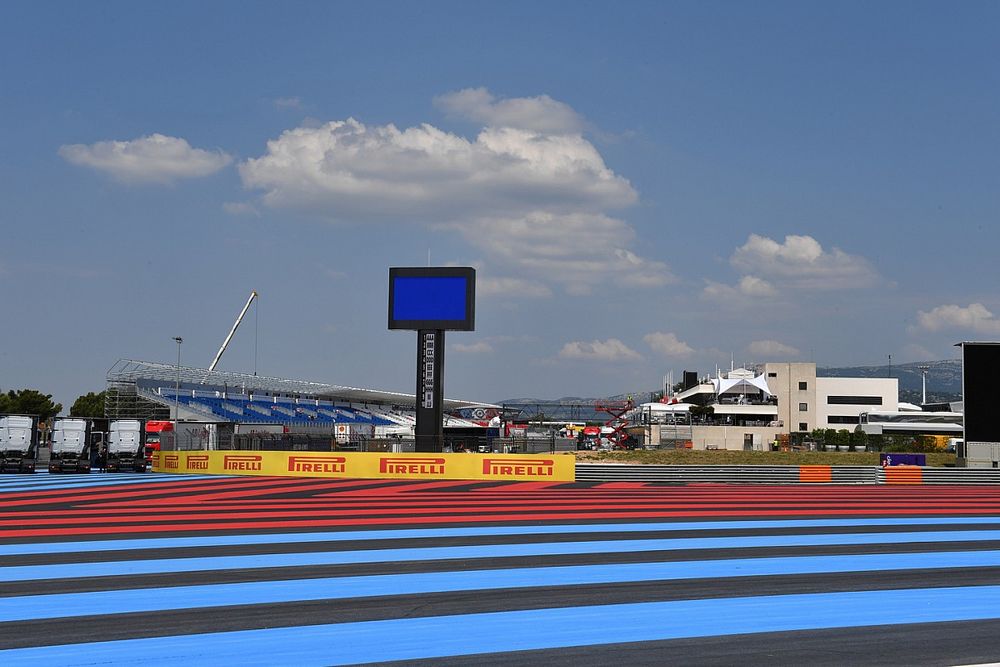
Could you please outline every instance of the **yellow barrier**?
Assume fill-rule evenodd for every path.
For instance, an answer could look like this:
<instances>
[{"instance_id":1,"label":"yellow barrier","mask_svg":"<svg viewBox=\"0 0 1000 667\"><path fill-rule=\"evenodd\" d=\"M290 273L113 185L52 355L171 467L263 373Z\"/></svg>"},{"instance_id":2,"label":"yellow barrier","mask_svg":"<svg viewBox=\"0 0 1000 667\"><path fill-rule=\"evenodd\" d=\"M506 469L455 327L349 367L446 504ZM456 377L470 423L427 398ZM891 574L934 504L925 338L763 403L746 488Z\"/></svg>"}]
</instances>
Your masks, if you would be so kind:
<instances>
[{"instance_id":1,"label":"yellow barrier","mask_svg":"<svg viewBox=\"0 0 1000 667\"><path fill-rule=\"evenodd\" d=\"M153 471L170 473L217 474L368 479L412 479L546 481L575 481L575 457L568 455L530 455L451 453L390 453L235 451L160 451L153 454Z\"/></svg>"}]
</instances>

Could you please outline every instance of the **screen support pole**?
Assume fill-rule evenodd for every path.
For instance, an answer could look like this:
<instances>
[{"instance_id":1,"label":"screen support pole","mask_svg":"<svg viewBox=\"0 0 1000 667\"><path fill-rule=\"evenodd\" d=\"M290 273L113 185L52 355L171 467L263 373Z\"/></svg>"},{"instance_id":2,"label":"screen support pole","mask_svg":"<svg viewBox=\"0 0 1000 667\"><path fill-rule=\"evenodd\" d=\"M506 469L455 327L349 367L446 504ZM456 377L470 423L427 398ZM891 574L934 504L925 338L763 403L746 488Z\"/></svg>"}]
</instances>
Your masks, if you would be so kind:
<instances>
[{"instance_id":1,"label":"screen support pole","mask_svg":"<svg viewBox=\"0 0 1000 667\"><path fill-rule=\"evenodd\" d=\"M445 339L443 330L422 329L417 331L417 356L415 452L443 452L443 390Z\"/></svg>"}]
</instances>

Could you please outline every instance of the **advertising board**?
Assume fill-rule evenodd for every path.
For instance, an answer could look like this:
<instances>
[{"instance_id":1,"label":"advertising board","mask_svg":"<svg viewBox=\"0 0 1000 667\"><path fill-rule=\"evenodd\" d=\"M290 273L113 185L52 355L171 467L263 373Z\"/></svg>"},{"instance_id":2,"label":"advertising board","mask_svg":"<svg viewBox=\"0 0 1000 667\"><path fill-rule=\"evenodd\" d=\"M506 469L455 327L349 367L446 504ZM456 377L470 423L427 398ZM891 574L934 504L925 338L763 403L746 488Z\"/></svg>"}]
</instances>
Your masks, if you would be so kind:
<instances>
[{"instance_id":1,"label":"advertising board","mask_svg":"<svg viewBox=\"0 0 1000 667\"><path fill-rule=\"evenodd\" d=\"M175 451L154 453L153 471L160 472L210 474L371 479L409 479L539 481L565 482L575 480L575 457L563 455L534 455L453 453L299 452L252 451Z\"/></svg>"}]
</instances>

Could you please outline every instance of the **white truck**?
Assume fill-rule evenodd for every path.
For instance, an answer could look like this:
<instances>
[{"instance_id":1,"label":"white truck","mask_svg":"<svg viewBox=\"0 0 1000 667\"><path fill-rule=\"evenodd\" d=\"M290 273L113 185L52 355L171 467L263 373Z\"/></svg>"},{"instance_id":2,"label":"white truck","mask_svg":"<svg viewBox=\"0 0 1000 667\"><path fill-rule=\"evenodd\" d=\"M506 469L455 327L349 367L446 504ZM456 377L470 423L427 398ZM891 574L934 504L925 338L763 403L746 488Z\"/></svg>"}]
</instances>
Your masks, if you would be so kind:
<instances>
[{"instance_id":1,"label":"white truck","mask_svg":"<svg viewBox=\"0 0 1000 667\"><path fill-rule=\"evenodd\" d=\"M0 472L29 473L35 472L35 464L38 440L37 418L32 416L14 415L0 416Z\"/></svg>"},{"instance_id":2,"label":"white truck","mask_svg":"<svg viewBox=\"0 0 1000 667\"><path fill-rule=\"evenodd\" d=\"M89 473L91 469L90 434L90 421L83 419L59 418L53 422L50 459L48 469L50 473L68 472L75 473Z\"/></svg>"},{"instance_id":3,"label":"white truck","mask_svg":"<svg viewBox=\"0 0 1000 667\"><path fill-rule=\"evenodd\" d=\"M115 420L110 423L107 443L106 462L106 471L111 472L145 472L147 468L145 454L144 424L143 420Z\"/></svg>"}]
</instances>

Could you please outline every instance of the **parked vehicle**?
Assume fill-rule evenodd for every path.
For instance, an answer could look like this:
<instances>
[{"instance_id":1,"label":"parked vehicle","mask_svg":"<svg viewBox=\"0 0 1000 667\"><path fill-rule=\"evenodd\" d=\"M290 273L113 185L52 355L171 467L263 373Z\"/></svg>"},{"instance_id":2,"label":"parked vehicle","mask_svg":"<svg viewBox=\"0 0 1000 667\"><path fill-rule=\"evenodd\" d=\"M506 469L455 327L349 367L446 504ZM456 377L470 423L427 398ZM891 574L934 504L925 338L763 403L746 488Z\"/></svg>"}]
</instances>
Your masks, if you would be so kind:
<instances>
[{"instance_id":1,"label":"parked vehicle","mask_svg":"<svg viewBox=\"0 0 1000 667\"><path fill-rule=\"evenodd\" d=\"M32 416L12 415L0 416L0 472L27 473L35 472L38 439L37 418Z\"/></svg>"},{"instance_id":2,"label":"parked vehicle","mask_svg":"<svg viewBox=\"0 0 1000 667\"><path fill-rule=\"evenodd\" d=\"M117 420L110 422L107 445L106 471L111 472L145 472L147 468L144 437L145 426L142 420Z\"/></svg>"},{"instance_id":3,"label":"parked vehicle","mask_svg":"<svg viewBox=\"0 0 1000 667\"><path fill-rule=\"evenodd\" d=\"M89 473L91 469L91 440L90 435L91 425L88 420L82 419L61 418L54 421L52 432L50 459L48 469L50 473L68 472L73 473Z\"/></svg>"}]
</instances>

